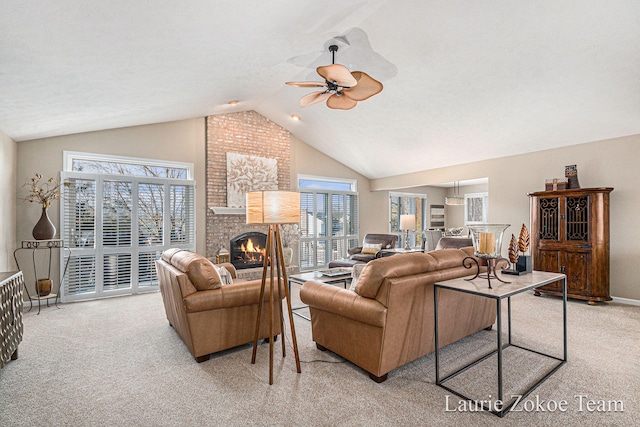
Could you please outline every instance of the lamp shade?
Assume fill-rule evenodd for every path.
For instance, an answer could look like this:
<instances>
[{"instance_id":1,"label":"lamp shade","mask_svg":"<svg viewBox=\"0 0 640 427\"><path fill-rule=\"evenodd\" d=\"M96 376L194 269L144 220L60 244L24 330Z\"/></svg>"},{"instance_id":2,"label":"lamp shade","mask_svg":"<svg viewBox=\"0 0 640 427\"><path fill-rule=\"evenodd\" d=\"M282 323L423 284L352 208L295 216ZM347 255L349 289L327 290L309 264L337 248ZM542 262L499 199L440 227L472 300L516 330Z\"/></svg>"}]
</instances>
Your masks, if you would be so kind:
<instances>
[{"instance_id":1,"label":"lamp shade","mask_svg":"<svg viewBox=\"0 0 640 427\"><path fill-rule=\"evenodd\" d=\"M246 224L275 224L300 223L300 197L298 192L282 191L254 191L246 193Z\"/></svg>"},{"instance_id":2,"label":"lamp shade","mask_svg":"<svg viewBox=\"0 0 640 427\"><path fill-rule=\"evenodd\" d=\"M415 215L411 214L406 214L408 215L400 215L400 230L415 230L416 228L416 220Z\"/></svg>"}]
</instances>

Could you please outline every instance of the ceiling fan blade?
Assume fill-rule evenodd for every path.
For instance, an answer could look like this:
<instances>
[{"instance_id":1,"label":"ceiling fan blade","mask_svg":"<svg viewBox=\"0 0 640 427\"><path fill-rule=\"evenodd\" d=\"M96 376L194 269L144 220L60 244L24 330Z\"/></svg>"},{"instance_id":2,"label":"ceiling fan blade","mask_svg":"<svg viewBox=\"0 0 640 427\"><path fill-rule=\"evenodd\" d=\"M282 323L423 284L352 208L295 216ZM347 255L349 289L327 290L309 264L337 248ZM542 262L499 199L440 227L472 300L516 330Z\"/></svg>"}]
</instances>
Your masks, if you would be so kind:
<instances>
[{"instance_id":1,"label":"ceiling fan blade","mask_svg":"<svg viewBox=\"0 0 640 427\"><path fill-rule=\"evenodd\" d=\"M379 82L363 72L357 71L351 73L358 82L356 86L343 90L344 95L356 101L363 101L373 96L382 91L383 87L382 83Z\"/></svg>"},{"instance_id":2,"label":"ceiling fan blade","mask_svg":"<svg viewBox=\"0 0 640 427\"><path fill-rule=\"evenodd\" d=\"M327 100L326 104L329 108L336 109L346 110L354 108L357 104L357 101L349 98L343 95L344 96L331 95Z\"/></svg>"},{"instance_id":3,"label":"ceiling fan blade","mask_svg":"<svg viewBox=\"0 0 640 427\"><path fill-rule=\"evenodd\" d=\"M353 77L351 73L347 68L342 65L338 64L331 64L333 65L323 66L317 67L317 73L321 76L326 80L330 82L334 82L335 81L337 85L344 87L351 87L357 85L357 80Z\"/></svg>"},{"instance_id":4,"label":"ceiling fan blade","mask_svg":"<svg viewBox=\"0 0 640 427\"><path fill-rule=\"evenodd\" d=\"M300 99L300 107L304 107L318 103L324 101L332 95L330 92L324 91L319 91L308 94Z\"/></svg>"},{"instance_id":5,"label":"ceiling fan blade","mask_svg":"<svg viewBox=\"0 0 640 427\"><path fill-rule=\"evenodd\" d=\"M299 87L325 87L327 83L323 82L286 82L287 85Z\"/></svg>"}]
</instances>

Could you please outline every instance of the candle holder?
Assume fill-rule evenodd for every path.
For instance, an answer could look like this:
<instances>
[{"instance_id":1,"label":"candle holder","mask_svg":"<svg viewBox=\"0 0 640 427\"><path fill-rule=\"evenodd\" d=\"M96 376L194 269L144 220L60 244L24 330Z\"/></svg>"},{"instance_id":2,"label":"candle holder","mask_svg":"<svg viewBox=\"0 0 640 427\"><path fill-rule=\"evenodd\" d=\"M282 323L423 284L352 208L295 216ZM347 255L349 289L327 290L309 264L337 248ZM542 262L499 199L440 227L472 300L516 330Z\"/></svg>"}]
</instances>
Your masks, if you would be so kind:
<instances>
[{"instance_id":1,"label":"candle holder","mask_svg":"<svg viewBox=\"0 0 640 427\"><path fill-rule=\"evenodd\" d=\"M480 266L476 258L470 257L466 257L462 262L464 267L469 269L473 267L474 262L476 266L476 272L475 276L469 279L464 279L471 281L478 277L488 279L488 288L492 290L491 281L492 278L504 283L510 283L499 278L496 271L499 263L506 263L506 269L510 266L509 261L501 257L501 249L503 233L511 224L481 224L479 225L472 225L468 226L471 233L475 256L486 261L487 267L486 274L480 274Z\"/></svg>"}]
</instances>

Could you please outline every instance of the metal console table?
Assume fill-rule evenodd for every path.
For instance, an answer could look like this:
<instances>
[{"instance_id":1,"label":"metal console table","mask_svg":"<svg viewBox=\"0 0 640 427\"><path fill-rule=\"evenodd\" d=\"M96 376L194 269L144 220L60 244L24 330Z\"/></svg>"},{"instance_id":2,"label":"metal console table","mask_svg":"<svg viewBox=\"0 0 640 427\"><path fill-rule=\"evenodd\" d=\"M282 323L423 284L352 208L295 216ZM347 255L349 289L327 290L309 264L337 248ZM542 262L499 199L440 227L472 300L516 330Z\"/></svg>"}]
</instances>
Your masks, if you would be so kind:
<instances>
[{"instance_id":1,"label":"metal console table","mask_svg":"<svg viewBox=\"0 0 640 427\"><path fill-rule=\"evenodd\" d=\"M33 301L38 300L38 314L40 314L41 302L45 300L48 307L49 305L49 300L53 299L56 307L59 308L58 303L60 296L60 292L64 278L66 274L71 255L71 249L64 245L64 240L60 239L52 239L50 240L23 240L20 247L14 251L14 259L19 270L21 270L18 258L18 253L23 250L32 250L32 262L35 279L35 294L32 296L29 292L25 283L24 288L30 303L29 312L33 307ZM68 251L63 271L61 272L58 284L58 292L54 292L54 287L52 283L52 292L43 296L40 295L40 289L38 289L38 273L36 257L37 250L46 250L49 249L47 270L48 269L47 278L51 279L51 271L52 253L53 249L61 251L61 256L65 256L64 251Z\"/></svg>"},{"instance_id":2,"label":"metal console table","mask_svg":"<svg viewBox=\"0 0 640 427\"><path fill-rule=\"evenodd\" d=\"M503 378L503 350L511 346L559 361L553 368L540 378L535 383L522 393L516 393L523 399L564 364L567 360L567 301L566 278L564 274L534 271L529 274L521 276L511 276L509 284L501 283L492 289L488 288L486 279L478 279L469 282L463 278L434 283L434 309L436 384L463 399L473 402L484 410L502 417L511 410L517 401L515 400L498 408L489 406L483 401L479 401L466 396L443 384L492 356L497 354L498 394L498 400L504 403ZM444 289L472 294L496 300L497 318L497 349L481 357L443 378L440 375L440 352L438 338L438 289ZM562 358L551 355L512 343L511 316L511 296L551 283L562 280L563 308L563 346L564 350ZM502 334L503 326L501 308L501 302L507 298L508 326L508 342L503 345Z\"/></svg>"}]
</instances>

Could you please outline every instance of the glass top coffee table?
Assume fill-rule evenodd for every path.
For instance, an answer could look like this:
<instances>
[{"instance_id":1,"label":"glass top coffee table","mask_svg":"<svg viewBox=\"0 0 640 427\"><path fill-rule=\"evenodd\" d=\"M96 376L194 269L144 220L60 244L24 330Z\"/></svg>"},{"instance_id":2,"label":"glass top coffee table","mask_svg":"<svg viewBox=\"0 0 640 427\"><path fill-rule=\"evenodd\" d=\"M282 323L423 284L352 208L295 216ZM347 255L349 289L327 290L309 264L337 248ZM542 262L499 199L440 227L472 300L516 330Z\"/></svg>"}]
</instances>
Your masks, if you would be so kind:
<instances>
[{"instance_id":1,"label":"glass top coffee table","mask_svg":"<svg viewBox=\"0 0 640 427\"><path fill-rule=\"evenodd\" d=\"M351 281L352 268L348 267L337 267L339 268L323 269L314 271L304 272L296 274L288 275L288 279L289 293L291 290L291 282L301 285L308 281L312 280L323 283L333 285L342 284L346 290ZM292 308L293 313L305 319L310 321L310 318L300 313L297 313L296 310L307 308L309 305L301 305Z\"/></svg>"}]
</instances>

